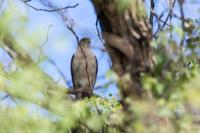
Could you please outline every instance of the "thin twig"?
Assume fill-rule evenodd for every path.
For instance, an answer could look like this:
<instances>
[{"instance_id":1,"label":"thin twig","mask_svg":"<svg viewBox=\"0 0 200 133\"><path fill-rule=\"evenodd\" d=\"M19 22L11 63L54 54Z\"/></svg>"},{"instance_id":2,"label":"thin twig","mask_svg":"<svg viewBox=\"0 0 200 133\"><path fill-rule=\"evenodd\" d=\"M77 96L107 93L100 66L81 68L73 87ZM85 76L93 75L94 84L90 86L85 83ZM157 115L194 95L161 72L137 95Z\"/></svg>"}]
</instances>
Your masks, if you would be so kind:
<instances>
[{"instance_id":1,"label":"thin twig","mask_svg":"<svg viewBox=\"0 0 200 133\"><path fill-rule=\"evenodd\" d=\"M99 17L99 13L97 16L95 25L96 27L98 37L102 44L104 45L104 42L100 34L100 31L98 27Z\"/></svg>"},{"instance_id":2,"label":"thin twig","mask_svg":"<svg viewBox=\"0 0 200 133\"><path fill-rule=\"evenodd\" d=\"M184 34L183 36L180 43L180 48L182 48L184 43L184 38L185 34L184 32L185 28L185 17L183 9L183 3L184 1L183 0L179 0L180 11L181 15L182 25L183 34Z\"/></svg>"},{"instance_id":3,"label":"thin twig","mask_svg":"<svg viewBox=\"0 0 200 133\"><path fill-rule=\"evenodd\" d=\"M176 0L174 0L171 7L169 12L162 26L158 28L154 35L155 38L157 38L157 33L163 29L167 23L167 22L170 17L170 15L171 15L176 2Z\"/></svg>"},{"instance_id":4,"label":"thin twig","mask_svg":"<svg viewBox=\"0 0 200 133\"><path fill-rule=\"evenodd\" d=\"M68 84L67 78L66 78L64 74L55 62L56 61L51 60L53 59L47 58L47 62L48 60L56 69L62 78L63 78L64 82Z\"/></svg>"},{"instance_id":5,"label":"thin twig","mask_svg":"<svg viewBox=\"0 0 200 133\"><path fill-rule=\"evenodd\" d=\"M78 45L79 43L79 38L75 31L76 30L74 30L72 25L67 25L68 30L72 32L71 33L75 36L77 43Z\"/></svg>"},{"instance_id":6,"label":"thin twig","mask_svg":"<svg viewBox=\"0 0 200 133\"><path fill-rule=\"evenodd\" d=\"M152 27L153 29L153 16L154 16L152 12L153 10L154 12L155 4L154 0L151 0L150 3L151 7L150 12L150 16L149 20Z\"/></svg>"},{"instance_id":7,"label":"thin twig","mask_svg":"<svg viewBox=\"0 0 200 133\"><path fill-rule=\"evenodd\" d=\"M1 98L1 102L2 102L9 97L9 94L5 94L7 95L3 96L3 98Z\"/></svg>"},{"instance_id":8,"label":"thin twig","mask_svg":"<svg viewBox=\"0 0 200 133\"><path fill-rule=\"evenodd\" d=\"M62 78L66 84L70 87L69 81L67 79L64 74L53 60L46 56L45 57L47 60L48 61L52 64L50 65L53 65ZM48 37L50 28L54 26L52 25L50 25L49 27L48 25L48 29L46 39L42 45L40 46L40 50L39 57L40 57L42 53L42 49L46 44L48 41Z\"/></svg>"},{"instance_id":9,"label":"thin twig","mask_svg":"<svg viewBox=\"0 0 200 133\"><path fill-rule=\"evenodd\" d=\"M164 28L167 23L167 22L170 17L170 16L172 13L176 0L174 0L170 8L170 10L166 18L166 19L163 24L161 28Z\"/></svg>"},{"instance_id":10,"label":"thin twig","mask_svg":"<svg viewBox=\"0 0 200 133\"><path fill-rule=\"evenodd\" d=\"M77 6L80 4L76 3L75 5L62 7L63 8L49 9L45 9L37 8L28 3L29 2L31 1L25 1L21 0L21 2L22 2L29 7L30 7L35 10L39 11L50 12L54 12L66 9L78 7Z\"/></svg>"},{"instance_id":11,"label":"thin twig","mask_svg":"<svg viewBox=\"0 0 200 133\"><path fill-rule=\"evenodd\" d=\"M170 27L170 37L169 44L171 44L172 40L172 27ZM172 25L172 17L173 13L172 15L172 9L171 10L170 17L170 25ZM170 0L170 9L171 7L172 8L172 0Z\"/></svg>"},{"instance_id":12,"label":"thin twig","mask_svg":"<svg viewBox=\"0 0 200 133\"><path fill-rule=\"evenodd\" d=\"M49 35L49 31L52 26L53 28L53 25L52 25L48 26L48 28L46 38L45 40L39 48L39 53L37 63L41 62L40 61L41 55L43 52L42 48L45 46L48 41ZM45 57L46 57L46 56L45 55Z\"/></svg>"},{"instance_id":13,"label":"thin twig","mask_svg":"<svg viewBox=\"0 0 200 133\"><path fill-rule=\"evenodd\" d=\"M41 44L40 48L44 47L44 46L48 41L49 31L51 27L52 29L53 25L49 25L48 27L46 39L42 45Z\"/></svg>"},{"instance_id":14,"label":"thin twig","mask_svg":"<svg viewBox=\"0 0 200 133\"><path fill-rule=\"evenodd\" d=\"M69 20L69 17L65 15L65 10L56 10L57 12L61 17L65 23L65 24L67 28L74 36L76 39L78 45L79 43L79 38L74 29L74 26L73 19ZM42 0L40 0L41 2L44 6L49 7L55 10L56 9L58 8L54 5L52 5L48 0L46 3ZM77 3L74 7L78 6L80 4Z\"/></svg>"},{"instance_id":15,"label":"thin twig","mask_svg":"<svg viewBox=\"0 0 200 133\"><path fill-rule=\"evenodd\" d=\"M163 23L165 23L164 19L163 21L162 19L163 15L162 13L159 17L155 12L151 13L156 17L157 20ZM173 25L166 23L166 25L171 27Z\"/></svg>"}]
</instances>

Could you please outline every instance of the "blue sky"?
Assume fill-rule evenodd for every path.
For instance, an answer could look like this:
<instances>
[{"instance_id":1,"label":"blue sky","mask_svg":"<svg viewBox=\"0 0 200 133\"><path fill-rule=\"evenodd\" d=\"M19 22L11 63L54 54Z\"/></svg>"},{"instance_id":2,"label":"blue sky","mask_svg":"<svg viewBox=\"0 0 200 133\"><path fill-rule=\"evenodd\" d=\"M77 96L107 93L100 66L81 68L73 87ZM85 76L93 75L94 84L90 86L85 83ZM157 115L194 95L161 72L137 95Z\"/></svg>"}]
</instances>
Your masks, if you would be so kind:
<instances>
[{"instance_id":1,"label":"blue sky","mask_svg":"<svg viewBox=\"0 0 200 133\"><path fill-rule=\"evenodd\" d=\"M45 55L55 62L59 68L65 76L67 80L71 80L70 69L70 63L73 52L75 51L77 46L75 37L71 33L66 27L60 16L56 13L52 13L37 11L26 6L18 0L10 0L15 1L20 8L22 12L28 16L28 22L25 29L30 37L35 38L37 46L41 46L46 39L48 28L51 24L53 26L49 29L48 36L48 41L42 49ZM56 0L56 3L62 7L66 5L73 5L79 2L79 6L75 8L67 10L67 15L74 20L75 24L75 30L79 38L86 37L92 38L92 46L95 47L101 48L103 47L97 35L96 24L96 17L94 9L90 1L88 0L75 0L67 1L63 2L63 0ZM105 76L106 72L110 69L110 64L108 55L104 52L97 49L92 50L96 54L98 61L99 69L98 73L98 77ZM68 87L64 82L55 67L51 65L48 61L43 61L45 62L40 63L40 67L47 73L62 85ZM187 4L184 6L185 12L186 17L190 17L194 19L200 17L198 10L199 10L200 4L190 4L191 0L186 0ZM111 85L108 89L103 88L95 92L103 96L108 97L109 93L113 93L113 96L118 96L118 91L115 85ZM165 0L157 0L156 9L155 7L156 12L160 13L167 8L166 5ZM32 58L36 60L38 56L38 50L33 48L28 45L23 45L24 48L31 54ZM4 51L0 50L0 61L4 63L7 67L11 61ZM102 85L107 82L108 82L108 78L97 78L96 86ZM40 0L33 0L30 4L36 7L41 8L45 8L38 1ZM179 9L177 3L174 10L178 15ZM19 42L23 42L23 38L20 38L20 33L17 39ZM30 36L35 32L39 31L40 35ZM179 24L178 20L174 20L175 25ZM162 18L165 19L166 15ZM149 7L148 4L145 6Z\"/></svg>"}]
</instances>

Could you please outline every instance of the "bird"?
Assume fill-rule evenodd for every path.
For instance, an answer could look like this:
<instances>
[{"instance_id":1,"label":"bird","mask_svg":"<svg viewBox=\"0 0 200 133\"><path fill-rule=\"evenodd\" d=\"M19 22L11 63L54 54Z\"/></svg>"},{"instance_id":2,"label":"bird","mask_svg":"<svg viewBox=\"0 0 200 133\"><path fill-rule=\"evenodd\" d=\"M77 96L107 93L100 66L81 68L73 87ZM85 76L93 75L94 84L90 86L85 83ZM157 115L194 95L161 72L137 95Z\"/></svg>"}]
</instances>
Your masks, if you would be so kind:
<instances>
[{"instance_id":1,"label":"bird","mask_svg":"<svg viewBox=\"0 0 200 133\"><path fill-rule=\"evenodd\" d=\"M97 59L95 55L92 51L90 45L91 41L90 38L85 37L80 40L78 44L77 49L73 55L71 59L71 73L73 85L73 87L76 93L75 94L75 98L78 99L83 99L86 97L90 98L93 94L93 90L95 85L98 69L98 64Z\"/></svg>"}]
</instances>

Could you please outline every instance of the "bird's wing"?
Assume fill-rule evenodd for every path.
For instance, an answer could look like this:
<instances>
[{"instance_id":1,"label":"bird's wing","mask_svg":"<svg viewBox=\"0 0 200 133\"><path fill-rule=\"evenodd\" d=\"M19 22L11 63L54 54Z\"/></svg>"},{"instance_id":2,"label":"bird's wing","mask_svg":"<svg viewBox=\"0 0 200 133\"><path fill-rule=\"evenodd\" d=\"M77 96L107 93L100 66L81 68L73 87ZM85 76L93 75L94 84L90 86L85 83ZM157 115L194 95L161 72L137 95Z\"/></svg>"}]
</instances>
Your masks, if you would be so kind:
<instances>
[{"instance_id":1,"label":"bird's wing","mask_svg":"<svg viewBox=\"0 0 200 133\"><path fill-rule=\"evenodd\" d=\"M74 88L76 88L75 85L74 76L73 63L73 61L75 56L74 53L71 59L71 74L73 85Z\"/></svg>"},{"instance_id":2,"label":"bird's wing","mask_svg":"<svg viewBox=\"0 0 200 133\"><path fill-rule=\"evenodd\" d=\"M95 55L96 65L96 71L94 80L93 87L94 88L96 81L98 70L98 62L96 57Z\"/></svg>"}]
</instances>

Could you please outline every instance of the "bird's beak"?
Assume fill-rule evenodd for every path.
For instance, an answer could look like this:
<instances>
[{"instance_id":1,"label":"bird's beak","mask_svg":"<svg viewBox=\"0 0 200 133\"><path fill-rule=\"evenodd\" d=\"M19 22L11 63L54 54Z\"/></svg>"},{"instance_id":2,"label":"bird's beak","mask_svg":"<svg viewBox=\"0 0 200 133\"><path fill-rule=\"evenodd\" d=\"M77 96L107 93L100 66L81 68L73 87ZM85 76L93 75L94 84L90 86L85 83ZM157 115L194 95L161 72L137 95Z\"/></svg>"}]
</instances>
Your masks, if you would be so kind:
<instances>
[{"instance_id":1,"label":"bird's beak","mask_svg":"<svg viewBox=\"0 0 200 133\"><path fill-rule=\"evenodd\" d=\"M91 44L91 40L88 40L88 43Z\"/></svg>"}]
</instances>

